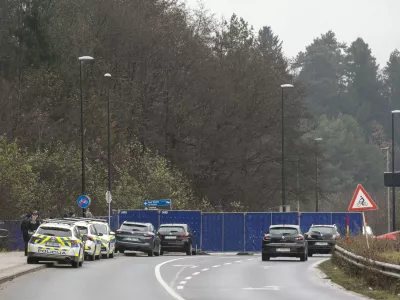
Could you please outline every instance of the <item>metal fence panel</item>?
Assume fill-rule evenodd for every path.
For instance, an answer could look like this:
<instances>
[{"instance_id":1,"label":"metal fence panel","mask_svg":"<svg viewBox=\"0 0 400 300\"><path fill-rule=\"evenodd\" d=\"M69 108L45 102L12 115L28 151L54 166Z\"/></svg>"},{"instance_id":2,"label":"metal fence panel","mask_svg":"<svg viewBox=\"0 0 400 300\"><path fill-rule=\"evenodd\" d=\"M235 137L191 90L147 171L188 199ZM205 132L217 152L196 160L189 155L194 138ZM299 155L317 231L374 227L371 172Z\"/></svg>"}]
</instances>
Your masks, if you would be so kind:
<instances>
[{"instance_id":1,"label":"metal fence panel","mask_svg":"<svg viewBox=\"0 0 400 300\"><path fill-rule=\"evenodd\" d=\"M223 216L224 227L223 230L223 238L224 246L223 251L244 251L244 243L245 245L244 236L245 235L244 228L245 225L244 220L244 213L224 213Z\"/></svg>"},{"instance_id":2,"label":"metal fence panel","mask_svg":"<svg viewBox=\"0 0 400 300\"><path fill-rule=\"evenodd\" d=\"M245 213L245 220L246 228L245 232L246 240L246 247L245 251L254 252L261 252L261 242L264 234L268 229L271 224L272 218L271 213Z\"/></svg>"},{"instance_id":3,"label":"metal fence panel","mask_svg":"<svg viewBox=\"0 0 400 300\"><path fill-rule=\"evenodd\" d=\"M363 222L361 213L332 213L332 224L336 224L339 230L342 235L345 235L346 231L346 215L349 215L349 229L351 233L356 235L360 233L362 233L362 226Z\"/></svg>"},{"instance_id":4,"label":"metal fence panel","mask_svg":"<svg viewBox=\"0 0 400 300\"><path fill-rule=\"evenodd\" d=\"M159 214L157 210L121 210L119 211L119 215L118 228L125 221L143 222L147 222L152 223L156 230L159 226Z\"/></svg>"},{"instance_id":5,"label":"metal fence panel","mask_svg":"<svg viewBox=\"0 0 400 300\"><path fill-rule=\"evenodd\" d=\"M223 213L202 213L202 250L207 251L211 251L218 252L222 251L223 247Z\"/></svg>"},{"instance_id":6,"label":"metal fence panel","mask_svg":"<svg viewBox=\"0 0 400 300\"><path fill-rule=\"evenodd\" d=\"M272 213L272 225L287 224L298 225L298 213L296 212L286 212L282 213L278 212L276 213Z\"/></svg>"},{"instance_id":7,"label":"metal fence panel","mask_svg":"<svg viewBox=\"0 0 400 300\"><path fill-rule=\"evenodd\" d=\"M320 213L317 212L313 213L301 213L300 218L300 225L301 229L305 234L313 224L315 225L319 224L320 225L331 225L332 217L332 213Z\"/></svg>"},{"instance_id":8,"label":"metal fence panel","mask_svg":"<svg viewBox=\"0 0 400 300\"><path fill-rule=\"evenodd\" d=\"M24 244L20 227L20 225L22 221L18 220L8 220L6 221L0 221L0 229L2 229L1 234L1 247L7 250L13 251L20 250L24 250Z\"/></svg>"},{"instance_id":9,"label":"metal fence panel","mask_svg":"<svg viewBox=\"0 0 400 300\"><path fill-rule=\"evenodd\" d=\"M200 248L201 242L201 211L161 211L160 218L160 225L162 224L175 223L188 224L191 229L196 232L197 247Z\"/></svg>"}]
</instances>

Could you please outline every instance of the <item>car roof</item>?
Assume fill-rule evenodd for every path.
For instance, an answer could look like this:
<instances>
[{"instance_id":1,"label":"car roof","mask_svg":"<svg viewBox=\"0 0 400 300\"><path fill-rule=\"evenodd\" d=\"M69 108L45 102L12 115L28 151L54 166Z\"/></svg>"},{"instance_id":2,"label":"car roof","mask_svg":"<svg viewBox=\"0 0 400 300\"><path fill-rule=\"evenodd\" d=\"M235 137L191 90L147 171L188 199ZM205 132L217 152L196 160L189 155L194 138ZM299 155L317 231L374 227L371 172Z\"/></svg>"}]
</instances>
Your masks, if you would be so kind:
<instances>
[{"instance_id":1,"label":"car roof","mask_svg":"<svg viewBox=\"0 0 400 300\"><path fill-rule=\"evenodd\" d=\"M270 227L270 229L273 228L282 227L295 228L299 229L300 227L299 225L287 224L279 224L274 225L270 225L269 229Z\"/></svg>"},{"instance_id":2,"label":"car roof","mask_svg":"<svg viewBox=\"0 0 400 300\"><path fill-rule=\"evenodd\" d=\"M186 227L187 225L188 224L183 224L177 223L179 224L175 224L171 223L173 224L161 224L160 227L164 227L175 226L179 226Z\"/></svg>"},{"instance_id":3,"label":"car roof","mask_svg":"<svg viewBox=\"0 0 400 300\"><path fill-rule=\"evenodd\" d=\"M49 227L69 229L74 226L74 224L68 223L64 223L50 222L46 222L48 223L44 223L39 226L42 227Z\"/></svg>"},{"instance_id":4,"label":"car roof","mask_svg":"<svg viewBox=\"0 0 400 300\"><path fill-rule=\"evenodd\" d=\"M138 225L144 225L148 226L153 224L150 223L136 222L130 221L124 221L123 224Z\"/></svg>"},{"instance_id":5,"label":"car roof","mask_svg":"<svg viewBox=\"0 0 400 300\"><path fill-rule=\"evenodd\" d=\"M323 224L314 224L310 226L313 227L327 227L336 228L336 225L335 224L331 225Z\"/></svg>"}]
</instances>

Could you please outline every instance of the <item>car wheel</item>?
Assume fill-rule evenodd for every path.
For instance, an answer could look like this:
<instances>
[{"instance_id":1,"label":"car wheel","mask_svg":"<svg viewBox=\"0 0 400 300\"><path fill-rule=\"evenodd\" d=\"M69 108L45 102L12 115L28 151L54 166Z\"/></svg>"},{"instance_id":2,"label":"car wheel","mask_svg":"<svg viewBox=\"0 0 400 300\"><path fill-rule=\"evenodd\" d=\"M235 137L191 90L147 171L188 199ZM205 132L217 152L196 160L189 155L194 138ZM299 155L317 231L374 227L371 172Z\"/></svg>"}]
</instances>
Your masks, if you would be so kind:
<instances>
[{"instance_id":1,"label":"car wheel","mask_svg":"<svg viewBox=\"0 0 400 300\"><path fill-rule=\"evenodd\" d=\"M193 247L192 249L192 245L190 242L187 247L186 255L187 254L188 255L192 255Z\"/></svg>"},{"instance_id":2,"label":"car wheel","mask_svg":"<svg viewBox=\"0 0 400 300\"><path fill-rule=\"evenodd\" d=\"M74 268L78 268L79 267L79 263L75 261L72 261L71 265L73 269Z\"/></svg>"},{"instance_id":3,"label":"car wheel","mask_svg":"<svg viewBox=\"0 0 400 300\"><path fill-rule=\"evenodd\" d=\"M159 245L157 249L158 249L155 253L154 252L155 256L160 256L161 248Z\"/></svg>"},{"instance_id":4,"label":"car wheel","mask_svg":"<svg viewBox=\"0 0 400 300\"><path fill-rule=\"evenodd\" d=\"M196 255L197 253L197 243L195 247L192 251L192 255Z\"/></svg>"},{"instance_id":5,"label":"car wheel","mask_svg":"<svg viewBox=\"0 0 400 300\"><path fill-rule=\"evenodd\" d=\"M262 254L262 261L269 261L270 260L270 256L269 256L266 254Z\"/></svg>"},{"instance_id":6,"label":"car wheel","mask_svg":"<svg viewBox=\"0 0 400 300\"><path fill-rule=\"evenodd\" d=\"M154 244L152 250L149 251L148 254L149 257L153 257L154 255Z\"/></svg>"},{"instance_id":7,"label":"car wheel","mask_svg":"<svg viewBox=\"0 0 400 300\"><path fill-rule=\"evenodd\" d=\"M104 257L103 258L109 259L109 254L110 250L109 252L110 246L109 244L108 247L106 249L106 254L102 256Z\"/></svg>"},{"instance_id":8,"label":"car wheel","mask_svg":"<svg viewBox=\"0 0 400 300\"><path fill-rule=\"evenodd\" d=\"M30 257L29 257L27 259L27 264L35 264L39 262L35 259Z\"/></svg>"},{"instance_id":9,"label":"car wheel","mask_svg":"<svg viewBox=\"0 0 400 300\"><path fill-rule=\"evenodd\" d=\"M308 256L311 257L313 256L313 253L309 252L308 251Z\"/></svg>"},{"instance_id":10,"label":"car wheel","mask_svg":"<svg viewBox=\"0 0 400 300\"><path fill-rule=\"evenodd\" d=\"M114 251L113 251L109 254L109 258L114 258Z\"/></svg>"},{"instance_id":11,"label":"car wheel","mask_svg":"<svg viewBox=\"0 0 400 300\"><path fill-rule=\"evenodd\" d=\"M95 253L94 251L93 255L88 255L88 260L90 261L94 261L95 259Z\"/></svg>"},{"instance_id":12,"label":"car wheel","mask_svg":"<svg viewBox=\"0 0 400 300\"><path fill-rule=\"evenodd\" d=\"M307 253L303 253L300 257L300 261L306 261L307 259Z\"/></svg>"},{"instance_id":13,"label":"car wheel","mask_svg":"<svg viewBox=\"0 0 400 300\"><path fill-rule=\"evenodd\" d=\"M126 249L118 249L118 251L122 254L124 254L125 250Z\"/></svg>"},{"instance_id":14,"label":"car wheel","mask_svg":"<svg viewBox=\"0 0 400 300\"><path fill-rule=\"evenodd\" d=\"M161 249L161 245L160 247L160 254L161 256L164 255L164 251L162 250Z\"/></svg>"}]
</instances>

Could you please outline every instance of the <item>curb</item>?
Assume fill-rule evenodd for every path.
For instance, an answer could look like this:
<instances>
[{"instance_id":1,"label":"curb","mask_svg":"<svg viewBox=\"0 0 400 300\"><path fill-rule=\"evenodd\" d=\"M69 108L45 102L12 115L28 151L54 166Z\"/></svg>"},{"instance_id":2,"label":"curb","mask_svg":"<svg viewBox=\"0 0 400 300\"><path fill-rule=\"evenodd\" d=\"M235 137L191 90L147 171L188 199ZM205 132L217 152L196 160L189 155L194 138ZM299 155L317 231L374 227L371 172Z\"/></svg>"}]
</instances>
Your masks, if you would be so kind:
<instances>
[{"instance_id":1,"label":"curb","mask_svg":"<svg viewBox=\"0 0 400 300\"><path fill-rule=\"evenodd\" d=\"M11 275L3 276L0 277L0 284L3 284L9 281L11 281L21 276L36 272L43 269L47 268L48 266L47 264L43 264L38 266L37 266L27 270L17 272Z\"/></svg>"},{"instance_id":2,"label":"curb","mask_svg":"<svg viewBox=\"0 0 400 300\"><path fill-rule=\"evenodd\" d=\"M256 253L248 252L239 252L235 255L253 255Z\"/></svg>"}]
</instances>

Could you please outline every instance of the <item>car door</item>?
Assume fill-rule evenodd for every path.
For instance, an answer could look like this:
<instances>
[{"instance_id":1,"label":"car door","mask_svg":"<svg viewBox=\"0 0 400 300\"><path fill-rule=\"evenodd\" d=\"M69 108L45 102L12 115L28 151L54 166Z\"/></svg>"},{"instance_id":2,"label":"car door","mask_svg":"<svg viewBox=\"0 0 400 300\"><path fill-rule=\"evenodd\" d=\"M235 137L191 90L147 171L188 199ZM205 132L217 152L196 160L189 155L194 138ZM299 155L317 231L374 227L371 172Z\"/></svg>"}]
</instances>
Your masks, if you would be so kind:
<instances>
[{"instance_id":1,"label":"car door","mask_svg":"<svg viewBox=\"0 0 400 300\"><path fill-rule=\"evenodd\" d=\"M89 227L89 231L92 236L94 237L95 245L96 249L95 250L95 254L98 256L101 250L101 240L96 229L93 225L90 225Z\"/></svg>"}]
</instances>

